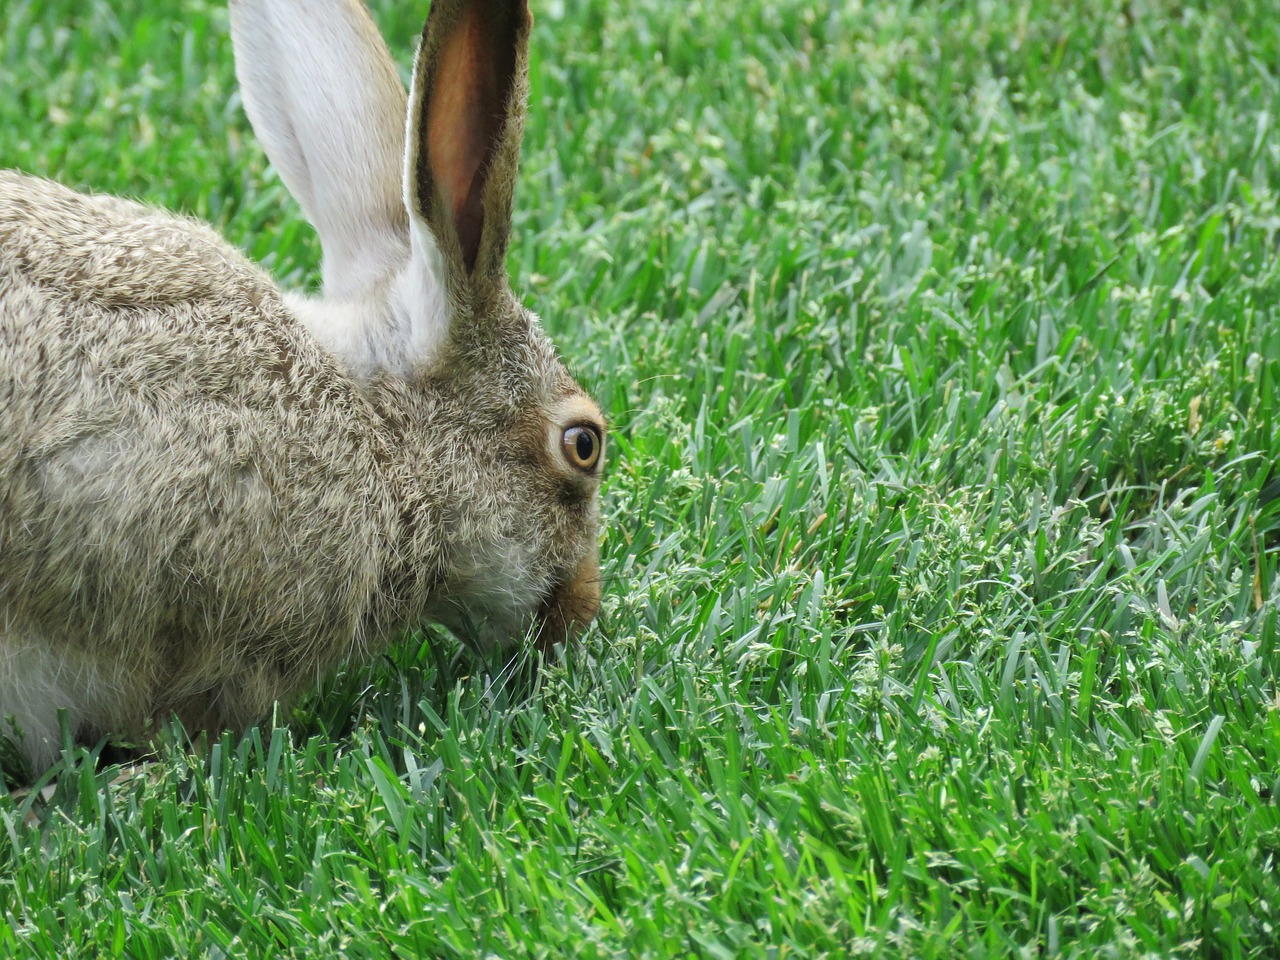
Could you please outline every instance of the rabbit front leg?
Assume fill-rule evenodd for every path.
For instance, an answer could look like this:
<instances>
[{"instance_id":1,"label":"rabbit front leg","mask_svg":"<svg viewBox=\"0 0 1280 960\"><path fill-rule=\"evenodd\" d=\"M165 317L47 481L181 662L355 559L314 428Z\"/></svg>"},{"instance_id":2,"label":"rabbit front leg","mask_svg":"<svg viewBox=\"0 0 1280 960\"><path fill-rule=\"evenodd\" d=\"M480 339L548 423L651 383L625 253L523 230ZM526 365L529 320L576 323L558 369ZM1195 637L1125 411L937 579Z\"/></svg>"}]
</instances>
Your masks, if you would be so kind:
<instances>
[{"instance_id":1,"label":"rabbit front leg","mask_svg":"<svg viewBox=\"0 0 1280 960\"><path fill-rule=\"evenodd\" d=\"M0 735L14 743L33 771L47 769L58 756L62 745L58 708L65 709L68 728L77 742L93 743L111 729L117 729L128 704L128 685L121 666L112 666L92 654L51 642L35 630L8 622L0 636L0 700L5 714L0 717Z\"/></svg>"}]
</instances>

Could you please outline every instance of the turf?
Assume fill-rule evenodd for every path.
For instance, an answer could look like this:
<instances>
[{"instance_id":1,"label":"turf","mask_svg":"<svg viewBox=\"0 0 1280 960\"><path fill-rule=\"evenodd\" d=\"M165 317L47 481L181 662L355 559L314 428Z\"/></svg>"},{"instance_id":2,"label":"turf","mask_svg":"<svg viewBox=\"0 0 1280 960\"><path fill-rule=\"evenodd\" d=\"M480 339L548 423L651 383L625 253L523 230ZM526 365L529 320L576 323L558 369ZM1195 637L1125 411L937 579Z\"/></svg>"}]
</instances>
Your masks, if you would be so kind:
<instances>
[{"instance_id":1,"label":"turf","mask_svg":"<svg viewBox=\"0 0 1280 960\"><path fill-rule=\"evenodd\" d=\"M536 3L531 112L511 259L513 275L612 419L604 547L607 593L598 625L555 666L477 660L431 628L372 665L352 666L297 710L243 739L225 735L201 756L167 745L158 764L124 780L69 751L52 802L0 797L0 954L17 957L808 957L1274 957L1280 954L1280 695L1277 691L1280 411L1280 21L1268 0L984 0L581 2ZM200 0L5 0L0 35L0 162L85 188L122 193L205 217L289 284L315 283L318 246L251 136L235 92L225 10ZM405 68L424 10L382 1L375 13Z\"/></svg>"}]
</instances>

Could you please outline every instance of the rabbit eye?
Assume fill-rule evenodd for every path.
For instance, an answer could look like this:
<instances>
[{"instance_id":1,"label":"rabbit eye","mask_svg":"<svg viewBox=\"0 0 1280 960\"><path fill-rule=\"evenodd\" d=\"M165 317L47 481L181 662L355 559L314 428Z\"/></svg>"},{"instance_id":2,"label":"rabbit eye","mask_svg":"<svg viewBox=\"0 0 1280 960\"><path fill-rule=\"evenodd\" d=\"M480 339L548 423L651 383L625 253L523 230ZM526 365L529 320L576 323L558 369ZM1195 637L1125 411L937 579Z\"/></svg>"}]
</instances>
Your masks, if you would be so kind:
<instances>
[{"instance_id":1,"label":"rabbit eye","mask_svg":"<svg viewBox=\"0 0 1280 960\"><path fill-rule=\"evenodd\" d=\"M589 426L575 426L564 430L562 437L562 449L566 458L572 466L583 471L592 471L600 459L602 444L601 438L597 430Z\"/></svg>"}]
</instances>

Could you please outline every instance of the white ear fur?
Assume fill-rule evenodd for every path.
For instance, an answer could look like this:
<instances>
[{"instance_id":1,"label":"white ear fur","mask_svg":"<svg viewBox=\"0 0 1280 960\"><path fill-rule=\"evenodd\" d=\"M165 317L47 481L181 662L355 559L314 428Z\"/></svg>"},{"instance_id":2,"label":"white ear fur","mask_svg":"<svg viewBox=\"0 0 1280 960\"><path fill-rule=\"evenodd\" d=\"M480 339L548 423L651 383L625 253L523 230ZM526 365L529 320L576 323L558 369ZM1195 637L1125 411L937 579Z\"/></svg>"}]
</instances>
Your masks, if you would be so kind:
<instances>
[{"instance_id":1,"label":"white ear fur","mask_svg":"<svg viewBox=\"0 0 1280 960\"><path fill-rule=\"evenodd\" d=\"M384 371L405 377L430 359L446 335L451 315L443 258L433 238L412 230L402 191L407 108L406 96L390 54L361 0L230 0L231 24L238 76L246 112L272 163L320 236L323 249L324 300L292 296L289 304L307 327L358 378L367 380Z\"/></svg>"},{"instance_id":2,"label":"white ear fur","mask_svg":"<svg viewBox=\"0 0 1280 960\"><path fill-rule=\"evenodd\" d=\"M231 24L237 71L245 108L256 134L285 183L319 234L323 249L323 278L326 300L355 298L403 266L407 251L407 219L401 188L407 98L387 48L360 0L230 0Z\"/></svg>"}]
</instances>

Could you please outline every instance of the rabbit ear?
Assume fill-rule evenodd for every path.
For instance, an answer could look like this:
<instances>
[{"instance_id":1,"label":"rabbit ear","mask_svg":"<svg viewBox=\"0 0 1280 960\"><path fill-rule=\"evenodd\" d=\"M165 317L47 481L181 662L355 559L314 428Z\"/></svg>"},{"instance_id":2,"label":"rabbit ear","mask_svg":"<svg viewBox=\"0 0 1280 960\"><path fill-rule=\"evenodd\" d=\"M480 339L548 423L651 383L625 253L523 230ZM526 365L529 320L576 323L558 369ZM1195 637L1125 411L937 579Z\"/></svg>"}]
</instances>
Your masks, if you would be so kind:
<instances>
[{"instance_id":1,"label":"rabbit ear","mask_svg":"<svg viewBox=\"0 0 1280 960\"><path fill-rule=\"evenodd\" d=\"M256 134L284 182L318 232L323 248L323 280L326 297L352 297L402 264L409 229L400 185L407 98L383 39L359 0L231 0L230 13L237 72L245 108Z\"/></svg>"},{"instance_id":2,"label":"rabbit ear","mask_svg":"<svg viewBox=\"0 0 1280 960\"><path fill-rule=\"evenodd\" d=\"M414 259L429 255L424 227L444 258L450 286L474 292L505 283L505 254L510 229L511 209L527 100L527 49L531 20L525 0L434 0L416 58L410 98L404 179L405 203L414 222Z\"/></svg>"}]
</instances>

